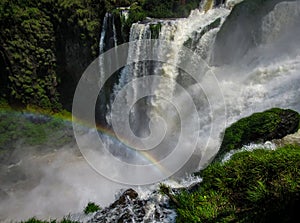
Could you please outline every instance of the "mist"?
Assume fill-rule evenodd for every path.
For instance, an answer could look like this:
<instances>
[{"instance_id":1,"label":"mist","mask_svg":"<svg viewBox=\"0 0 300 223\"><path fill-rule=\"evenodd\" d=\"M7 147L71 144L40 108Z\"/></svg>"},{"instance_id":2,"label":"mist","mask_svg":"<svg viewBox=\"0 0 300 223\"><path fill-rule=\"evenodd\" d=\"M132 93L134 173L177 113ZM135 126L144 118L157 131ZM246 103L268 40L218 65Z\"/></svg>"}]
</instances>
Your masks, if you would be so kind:
<instances>
[{"instance_id":1,"label":"mist","mask_svg":"<svg viewBox=\"0 0 300 223\"><path fill-rule=\"evenodd\" d=\"M126 188L125 186L110 181L94 171L83 158L74 142L61 148L55 149L47 148L47 153L41 146L35 147L29 147L21 144L16 147L13 153L5 162L1 164L1 173L0 178L1 184L0 188L3 194L0 203L0 222L7 222L25 220L34 216L41 219L48 219L61 218L69 213L81 213L89 201L95 202L101 206L106 206L114 200L114 195L122 188Z\"/></svg>"}]
</instances>

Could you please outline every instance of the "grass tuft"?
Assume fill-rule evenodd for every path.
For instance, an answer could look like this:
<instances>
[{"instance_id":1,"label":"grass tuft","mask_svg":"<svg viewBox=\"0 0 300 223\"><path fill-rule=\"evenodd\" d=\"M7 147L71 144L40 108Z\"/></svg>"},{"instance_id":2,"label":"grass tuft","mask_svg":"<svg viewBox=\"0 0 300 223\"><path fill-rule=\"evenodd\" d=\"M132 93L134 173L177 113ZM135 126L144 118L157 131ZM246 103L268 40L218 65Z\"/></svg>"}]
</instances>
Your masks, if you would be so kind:
<instances>
[{"instance_id":1,"label":"grass tuft","mask_svg":"<svg viewBox=\"0 0 300 223\"><path fill-rule=\"evenodd\" d=\"M85 207L84 212L86 214L93 213L98 211L101 210L100 206L99 206L92 202L89 202L87 206Z\"/></svg>"}]
</instances>

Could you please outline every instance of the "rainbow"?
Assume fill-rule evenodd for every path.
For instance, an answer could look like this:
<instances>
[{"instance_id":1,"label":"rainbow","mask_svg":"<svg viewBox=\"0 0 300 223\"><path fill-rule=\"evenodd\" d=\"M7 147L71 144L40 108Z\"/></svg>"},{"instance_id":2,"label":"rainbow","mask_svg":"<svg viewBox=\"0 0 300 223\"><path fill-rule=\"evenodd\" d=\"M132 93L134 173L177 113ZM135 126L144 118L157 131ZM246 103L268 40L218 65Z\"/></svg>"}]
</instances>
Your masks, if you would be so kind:
<instances>
[{"instance_id":1,"label":"rainbow","mask_svg":"<svg viewBox=\"0 0 300 223\"><path fill-rule=\"evenodd\" d=\"M148 152L138 149L138 147L134 145L128 140L124 137L120 138L116 137L115 133L112 130L100 125L96 125L97 131L102 134L109 137L114 141L119 143L129 150L138 154L142 158L154 166L159 171L168 177L170 175L170 171L168 171L165 167L161 165L159 160ZM58 113L53 113L48 111L42 110L22 110L18 111L10 108L0 108L0 114L22 115L44 116L46 118L50 118L71 124L75 123L79 125L90 129L94 129L96 127L87 123L83 120L78 119L68 112Z\"/></svg>"},{"instance_id":2,"label":"rainbow","mask_svg":"<svg viewBox=\"0 0 300 223\"><path fill-rule=\"evenodd\" d=\"M130 151L138 153L140 157L146 160L154 166L162 173L167 176L171 175L170 174L170 170L169 172L165 167L160 164L160 160L159 160L155 157L147 152L148 151L141 150L136 146L134 145L128 140L124 137L119 138L115 135L114 131L98 124L96 127L97 131L109 137L113 140L125 146L123 147L130 150ZM72 121L80 125L87 127L91 129L95 127L89 126L82 120L78 120L77 118L73 116L73 120Z\"/></svg>"}]
</instances>

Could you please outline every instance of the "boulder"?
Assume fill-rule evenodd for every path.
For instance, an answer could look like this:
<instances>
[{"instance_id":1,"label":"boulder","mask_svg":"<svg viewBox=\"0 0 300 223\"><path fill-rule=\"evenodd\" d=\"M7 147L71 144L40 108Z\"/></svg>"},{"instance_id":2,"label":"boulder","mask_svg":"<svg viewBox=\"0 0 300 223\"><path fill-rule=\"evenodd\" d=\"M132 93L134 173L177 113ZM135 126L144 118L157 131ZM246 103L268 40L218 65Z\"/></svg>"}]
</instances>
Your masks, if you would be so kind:
<instances>
[{"instance_id":1,"label":"boulder","mask_svg":"<svg viewBox=\"0 0 300 223\"><path fill-rule=\"evenodd\" d=\"M124 206L128 203L128 200L131 200L132 201L137 199L138 195L138 194L135 190L131 189L126 190L122 195L121 195L119 199L114 202L110 207L110 208L114 208L119 205Z\"/></svg>"}]
</instances>

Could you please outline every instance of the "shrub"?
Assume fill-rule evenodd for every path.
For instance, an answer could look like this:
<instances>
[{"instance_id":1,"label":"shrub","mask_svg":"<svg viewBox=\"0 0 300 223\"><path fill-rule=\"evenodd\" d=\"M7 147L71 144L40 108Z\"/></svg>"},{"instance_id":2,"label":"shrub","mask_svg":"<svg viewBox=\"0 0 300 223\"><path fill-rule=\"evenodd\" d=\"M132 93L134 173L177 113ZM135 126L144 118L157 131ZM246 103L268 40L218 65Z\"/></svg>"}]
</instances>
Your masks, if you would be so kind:
<instances>
[{"instance_id":1,"label":"shrub","mask_svg":"<svg viewBox=\"0 0 300 223\"><path fill-rule=\"evenodd\" d=\"M99 206L92 202L89 202L87 206L85 207L84 212L86 214L93 213L101 209Z\"/></svg>"}]
</instances>

